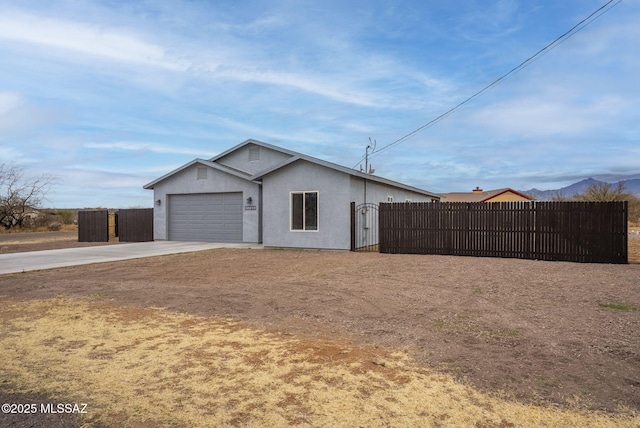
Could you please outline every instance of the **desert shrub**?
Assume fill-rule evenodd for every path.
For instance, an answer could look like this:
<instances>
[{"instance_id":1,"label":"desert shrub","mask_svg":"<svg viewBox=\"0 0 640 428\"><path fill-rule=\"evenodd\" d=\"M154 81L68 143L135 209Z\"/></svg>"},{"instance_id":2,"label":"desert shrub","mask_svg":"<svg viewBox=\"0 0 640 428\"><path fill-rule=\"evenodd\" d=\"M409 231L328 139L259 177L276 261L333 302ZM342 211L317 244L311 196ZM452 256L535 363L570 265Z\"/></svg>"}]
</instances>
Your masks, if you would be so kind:
<instances>
[{"instance_id":1,"label":"desert shrub","mask_svg":"<svg viewBox=\"0 0 640 428\"><path fill-rule=\"evenodd\" d=\"M635 225L640 224L640 198L631 192L627 191L624 186L624 182L618 182L617 186L607 183L603 183L591 185L583 192L573 196L573 200L589 202L628 201L628 219L631 225Z\"/></svg>"},{"instance_id":2,"label":"desert shrub","mask_svg":"<svg viewBox=\"0 0 640 428\"><path fill-rule=\"evenodd\" d=\"M72 210L68 209L64 209L62 210L57 210L56 215L60 217L62 222L62 224L69 225L69 224L73 224L74 220L74 214Z\"/></svg>"},{"instance_id":3,"label":"desert shrub","mask_svg":"<svg viewBox=\"0 0 640 428\"><path fill-rule=\"evenodd\" d=\"M49 223L51 223L51 217L46 213L42 212L35 216L31 217L28 222L25 223L25 227L30 228L37 228L48 227Z\"/></svg>"},{"instance_id":4,"label":"desert shrub","mask_svg":"<svg viewBox=\"0 0 640 428\"><path fill-rule=\"evenodd\" d=\"M49 224L47 227L49 231L57 231L61 230L62 226L62 224L61 223L56 221Z\"/></svg>"}]
</instances>

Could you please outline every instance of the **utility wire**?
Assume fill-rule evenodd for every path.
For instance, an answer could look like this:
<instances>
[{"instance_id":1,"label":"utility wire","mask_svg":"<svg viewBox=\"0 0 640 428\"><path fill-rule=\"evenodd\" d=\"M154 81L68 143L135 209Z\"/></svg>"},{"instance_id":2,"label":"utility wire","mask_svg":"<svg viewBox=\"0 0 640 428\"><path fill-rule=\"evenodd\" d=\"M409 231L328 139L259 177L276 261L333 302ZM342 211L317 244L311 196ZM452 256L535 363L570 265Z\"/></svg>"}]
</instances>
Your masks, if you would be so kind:
<instances>
[{"instance_id":1,"label":"utility wire","mask_svg":"<svg viewBox=\"0 0 640 428\"><path fill-rule=\"evenodd\" d=\"M526 67L531 64L542 56L568 39L617 5L623 0L610 0L588 16L575 25L570 29L539 50L534 54L506 73L452 108L423 125L398 139L372 152L369 156L373 156L378 153L384 150L401 143L419 132L431 126L450 115L464 105L471 101L498 84L509 76ZM364 160L364 155L361 160L352 168L354 168Z\"/></svg>"}]
</instances>

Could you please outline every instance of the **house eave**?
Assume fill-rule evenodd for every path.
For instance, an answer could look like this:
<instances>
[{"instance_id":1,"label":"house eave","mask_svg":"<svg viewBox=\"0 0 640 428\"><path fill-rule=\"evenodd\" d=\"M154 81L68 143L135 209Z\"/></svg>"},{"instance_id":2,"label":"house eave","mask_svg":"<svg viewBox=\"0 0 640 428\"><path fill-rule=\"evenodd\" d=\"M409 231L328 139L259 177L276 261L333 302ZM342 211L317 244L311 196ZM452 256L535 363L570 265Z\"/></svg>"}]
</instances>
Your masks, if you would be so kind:
<instances>
[{"instance_id":1,"label":"house eave","mask_svg":"<svg viewBox=\"0 0 640 428\"><path fill-rule=\"evenodd\" d=\"M245 146L251 144L259 146L266 148L285 154L293 156L299 155L299 153L263 142L258 140L252 139L248 139L243 142L213 157L208 160L210 162L215 162L231 153L232 153Z\"/></svg>"},{"instance_id":2,"label":"house eave","mask_svg":"<svg viewBox=\"0 0 640 428\"><path fill-rule=\"evenodd\" d=\"M351 169L343 166L302 154L296 154L296 155L288 159L281 163L252 176L252 180L262 179L265 176L288 165L301 160L318 165L347 174L351 176L371 181L405 190L408 190L417 193L439 200L440 196L434 193L421 189L381 177L375 176Z\"/></svg>"},{"instance_id":3,"label":"house eave","mask_svg":"<svg viewBox=\"0 0 640 428\"><path fill-rule=\"evenodd\" d=\"M272 173L293 163L301 160L347 174L354 177L421 194L429 197L433 199L440 200L440 196L438 194L384 178L365 173L330 162L279 147L253 139L249 139L207 160L198 158L185 164L155 180L143 186L144 189L152 189L159 183L187 168L197 163L207 166L226 173L261 185L263 177ZM282 162L253 175L243 173L243 172L224 165L216 161L250 144L270 149L291 156Z\"/></svg>"},{"instance_id":4,"label":"house eave","mask_svg":"<svg viewBox=\"0 0 640 428\"><path fill-rule=\"evenodd\" d=\"M242 173L238 171L228 167L199 158L197 158L181 166L174 170L151 182L143 186L143 189L153 189L155 185L176 174L196 164L199 164L218 170L245 180L252 181L250 175Z\"/></svg>"}]
</instances>

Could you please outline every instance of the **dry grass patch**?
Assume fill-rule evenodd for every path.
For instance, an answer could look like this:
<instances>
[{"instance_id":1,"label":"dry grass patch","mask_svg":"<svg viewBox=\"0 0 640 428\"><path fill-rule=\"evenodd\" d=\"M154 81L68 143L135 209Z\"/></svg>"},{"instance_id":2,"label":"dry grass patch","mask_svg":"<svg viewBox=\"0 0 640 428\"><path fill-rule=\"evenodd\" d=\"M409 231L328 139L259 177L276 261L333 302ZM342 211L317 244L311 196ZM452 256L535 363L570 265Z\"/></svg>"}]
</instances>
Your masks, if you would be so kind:
<instances>
[{"instance_id":1,"label":"dry grass patch","mask_svg":"<svg viewBox=\"0 0 640 428\"><path fill-rule=\"evenodd\" d=\"M403 352L355 345L345 341L300 337L264 332L227 319L202 318L166 312L158 308L135 309L89 300L57 299L26 302L5 301L0 310L0 351L4 363L0 368L0 383L16 392L37 392L56 398L88 403L87 423L102 422L114 427L147 424L155 426L284 426L301 425L324 426L524 426L637 427L640 417L611 417L601 414L529 406L481 394L466 386L454 382L451 377L416 367Z\"/></svg>"},{"instance_id":2,"label":"dry grass patch","mask_svg":"<svg viewBox=\"0 0 640 428\"><path fill-rule=\"evenodd\" d=\"M0 244L4 246L9 245L24 245L41 244L53 242L59 242L64 241L73 242L77 242L77 236L70 236L66 237L62 236L58 237L40 236L36 233L33 233L33 237L30 237L30 239L25 239L21 237L21 239L7 240L3 240Z\"/></svg>"},{"instance_id":3,"label":"dry grass patch","mask_svg":"<svg viewBox=\"0 0 640 428\"><path fill-rule=\"evenodd\" d=\"M629 263L636 264L640 264L640 239L634 238L628 240L628 259Z\"/></svg>"}]
</instances>

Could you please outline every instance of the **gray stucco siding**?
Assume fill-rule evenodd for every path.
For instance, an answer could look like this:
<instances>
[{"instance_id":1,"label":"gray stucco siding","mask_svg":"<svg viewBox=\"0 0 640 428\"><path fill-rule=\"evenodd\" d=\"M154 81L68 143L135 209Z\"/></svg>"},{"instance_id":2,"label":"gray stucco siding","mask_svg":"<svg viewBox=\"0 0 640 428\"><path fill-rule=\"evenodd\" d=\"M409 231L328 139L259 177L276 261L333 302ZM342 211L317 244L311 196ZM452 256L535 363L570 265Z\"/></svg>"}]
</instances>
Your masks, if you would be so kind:
<instances>
[{"instance_id":1,"label":"gray stucco siding","mask_svg":"<svg viewBox=\"0 0 640 428\"><path fill-rule=\"evenodd\" d=\"M388 202L388 197L392 197L394 202L404 202L407 200L414 202L431 202L431 197L415 192L367 180L366 187L366 202L377 203ZM363 203L365 200L364 188L365 190L364 179L357 177L351 177L351 201L355 201L357 205Z\"/></svg>"},{"instance_id":2,"label":"gray stucco siding","mask_svg":"<svg viewBox=\"0 0 640 428\"><path fill-rule=\"evenodd\" d=\"M349 175L344 173L301 160L268 174L263 179L263 242L265 246L329 249L350 249L350 221L349 204L351 195ZM307 191L318 191L318 231L291 231L291 215L290 196L292 192L303 192Z\"/></svg>"},{"instance_id":3,"label":"gray stucco siding","mask_svg":"<svg viewBox=\"0 0 640 428\"><path fill-rule=\"evenodd\" d=\"M224 156L216 161L217 163L242 171L246 172L252 175L270 168L283 162L292 156L290 155L264 147L253 144L249 144L239 149ZM251 149L259 149L259 159L255 160L250 160L250 153Z\"/></svg>"},{"instance_id":4,"label":"gray stucco siding","mask_svg":"<svg viewBox=\"0 0 640 428\"><path fill-rule=\"evenodd\" d=\"M256 206L255 210L243 210L243 242L254 243L259 242L260 238L259 234L260 186L256 183L231 175L207 166L207 179L198 179L197 168L205 166L197 163L157 183L154 187L154 240L168 240L168 213L169 207L167 195L239 192L243 192L243 203L246 204L246 199L252 197L252 205ZM156 203L159 199L160 205Z\"/></svg>"}]
</instances>

